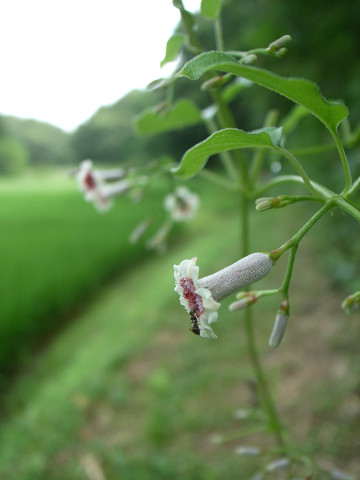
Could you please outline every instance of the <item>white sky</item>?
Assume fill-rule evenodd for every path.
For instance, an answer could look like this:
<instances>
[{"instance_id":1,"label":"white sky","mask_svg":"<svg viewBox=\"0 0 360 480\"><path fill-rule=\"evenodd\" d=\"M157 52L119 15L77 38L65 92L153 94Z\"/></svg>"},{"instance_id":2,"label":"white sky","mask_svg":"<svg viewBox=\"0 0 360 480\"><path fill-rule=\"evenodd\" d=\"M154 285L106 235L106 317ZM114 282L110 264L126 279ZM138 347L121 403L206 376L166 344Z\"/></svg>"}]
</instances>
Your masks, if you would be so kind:
<instances>
[{"instance_id":1,"label":"white sky","mask_svg":"<svg viewBox=\"0 0 360 480\"><path fill-rule=\"evenodd\" d=\"M179 12L172 4L172 0L2 0L0 4L0 113L45 121L70 131L86 120L101 106L113 103L133 88L143 88L151 81L169 73L165 66L161 71L159 64L165 53L166 42L180 18ZM199 8L200 0L183 0L185 7L193 11Z\"/></svg>"}]
</instances>

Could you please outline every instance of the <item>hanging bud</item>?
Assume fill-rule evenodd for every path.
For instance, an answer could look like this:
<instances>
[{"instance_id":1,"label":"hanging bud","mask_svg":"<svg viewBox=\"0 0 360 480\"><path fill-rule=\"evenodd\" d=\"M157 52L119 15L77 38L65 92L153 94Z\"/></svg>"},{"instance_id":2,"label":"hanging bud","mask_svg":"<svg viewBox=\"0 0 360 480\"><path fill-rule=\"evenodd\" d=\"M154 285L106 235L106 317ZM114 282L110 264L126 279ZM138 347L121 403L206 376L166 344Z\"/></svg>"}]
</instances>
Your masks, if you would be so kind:
<instances>
[{"instance_id":1,"label":"hanging bud","mask_svg":"<svg viewBox=\"0 0 360 480\"><path fill-rule=\"evenodd\" d=\"M270 336L268 344L272 348L276 348L280 345L286 329L287 324L289 317L289 305L288 300L284 299L280 306L280 307L276 316L272 332Z\"/></svg>"},{"instance_id":2,"label":"hanging bud","mask_svg":"<svg viewBox=\"0 0 360 480\"><path fill-rule=\"evenodd\" d=\"M341 308L348 314L352 313L358 309L359 309L360 305L360 291L358 291L353 294L347 297L342 303Z\"/></svg>"}]
</instances>

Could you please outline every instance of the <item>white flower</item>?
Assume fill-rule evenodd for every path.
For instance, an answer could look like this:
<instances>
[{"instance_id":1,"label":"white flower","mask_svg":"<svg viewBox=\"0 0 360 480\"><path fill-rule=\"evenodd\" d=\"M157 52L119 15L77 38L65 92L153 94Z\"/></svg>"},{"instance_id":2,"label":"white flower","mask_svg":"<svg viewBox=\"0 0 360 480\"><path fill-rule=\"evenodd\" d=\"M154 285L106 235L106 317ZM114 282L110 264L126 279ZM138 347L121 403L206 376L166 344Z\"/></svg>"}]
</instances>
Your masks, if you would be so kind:
<instances>
[{"instance_id":1,"label":"white flower","mask_svg":"<svg viewBox=\"0 0 360 480\"><path fill-rule=\"evenodd\" d=\"M220 306L218 302L245 286L257 281L269 274L273 265L273 261L268 254L258 252L247 256L239 260L233 264L211 275L199 279L199 268L196 264L196 257L190 260L184 260L178 265L174 265L174 272L176 283L175 291L179 293L180 297L180 302L185 308L190 315L192 325L191 330L195 333L199 332L201 336L216 338L216 336L209 325L218 319L218 315L217 311Z\"/></svg>"},{"instance_id":2,"label":"white flower","mask_svg":"<svg viewBox=\"0 0 360 480\"><path fill-rule=\"evenodd\" d=\"M101 211L104 211L110 208L111 202L104 194L104 184L103 179L99 172L93 169L93 165L91 160L84 160L81 164L77 176L78 183L80 191L84 192L85 196L85 200L93 202L97 209Z\"/></svg>"},{"instance_id":3,"label":"white flower","mask_svg":"<svg viewBox=\"0 0 360 480\"><path fill-rule=\"evenodd\" d=\"M169 194L165 197L164 202L164 207L169 213L173 221L181 221L188 220L194 217L196 213L199 204L199 200L198 195L190 192L186 187L181 186L176 188L174 194Z\"/></svg>"},{"instance_id":4,"label":"white flower","mask_svg":"<svg viewBox=\"0 0 360 480\"><path fill-rule=\"evenodd\" d=\"M198 280L199 272L199 268L196 264L196 256L190 260L184 260L178 265L174 265L174 274L176 283L175 290L180 296L180 302L188 313L195 315L200 332L200 336L210 338L217 338L209 324L216 321L218 317L218 309L221 305L214 300L210 291L206 288L200 286Z\"/></svg>"}]
</instances>

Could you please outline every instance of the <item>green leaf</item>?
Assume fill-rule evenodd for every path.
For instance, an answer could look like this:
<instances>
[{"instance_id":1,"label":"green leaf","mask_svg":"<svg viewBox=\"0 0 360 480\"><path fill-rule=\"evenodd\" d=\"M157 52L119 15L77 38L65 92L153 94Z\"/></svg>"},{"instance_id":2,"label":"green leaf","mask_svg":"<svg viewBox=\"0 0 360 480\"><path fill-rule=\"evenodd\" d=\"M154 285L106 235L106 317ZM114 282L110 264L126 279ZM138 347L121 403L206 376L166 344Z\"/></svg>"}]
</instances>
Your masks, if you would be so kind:
<instances>
[{"instance_id":1,"label":"green leaf","mask_svg":"<svg viewBox=\"0 0 360 480\"><path fill-rule=\"evenodd\" d=\"M167 43L166 47L166 51L164 59L161 61L160 66L162 67L166 64L175 60L179 54L182 47L185 41L185 35L181 34L175 34L171 37L170 37Z\"/></svg>"},{"instance_id":2,"label":"green leaf","mask_svg":"<svg viewBox=\"0 0 360 480\"><path fill-rule=\"evenodd\" d=\"M182 25L186 33L187 45L193 52L198 53L202 50L201 45L199 42L198 37L196 31L196 23L195 16L184 8L182 0L173 0L173 5L180 10Z\"/></svg>"},{"instance_id":3,"label":"green leaf","mask_svg":"<svg viewBox=\"0 0 360 480\"><path fill-rule=\"evenodd\" d=\"M204 17L212 19L217 19L219 16L221 9L221 0L202 0L201 3L201 12Z\"/></svg>"},{"instance_id":4,"label":"green leaf","mask_svg":"<svg viewBox=\"0 0 360 480\"><path fill-rule=\"evenodd\" d=\"M157 107L147 110L135 119L135 126L139 134L148 134L161 133L176 129L180 129L203 122L201 113L192 101L185 99L181 99L173 107L164 106L161 108Z\"/></svg>"},{"instance_id":5,"label":"green leaf","mask_svg":"<svg viewBox=\"0 0 360 480\"><path fill-rule=\"evenodd\" d=\"M308 80L300 78L286 78L260 68L248 66L240 63L232 56L228 54L219 52L207 52L199 55L185 64L183 68L178 75L187 77L194 80L199 78L207 71L214 70L226 72L243 77L257 84L282 95L296 103L303 106L319 119L329 130L332 134L336 136L337 125L347 117L349 112L346 106L340 102L330 102L324 99L321 95L318 86L314 83Z\"/></svg>"},{"instance_id":6,"label":"green leaf","mask_svg":"<svg viewBox=\"0 0 360 480\"><path fill-rule=\"evenodd\" d=\"M185 153L179 166L171 171L176 175L185 179L190 178L198 173L205 165L209 157L224 151L254 147L261 147L277 149L281 144L282 129L274 127L266 127L262 129L249 132L245 132L241 130L232 128L224 129L216 132L200 143L191 148Z\"/></svg>"}]
</instances>

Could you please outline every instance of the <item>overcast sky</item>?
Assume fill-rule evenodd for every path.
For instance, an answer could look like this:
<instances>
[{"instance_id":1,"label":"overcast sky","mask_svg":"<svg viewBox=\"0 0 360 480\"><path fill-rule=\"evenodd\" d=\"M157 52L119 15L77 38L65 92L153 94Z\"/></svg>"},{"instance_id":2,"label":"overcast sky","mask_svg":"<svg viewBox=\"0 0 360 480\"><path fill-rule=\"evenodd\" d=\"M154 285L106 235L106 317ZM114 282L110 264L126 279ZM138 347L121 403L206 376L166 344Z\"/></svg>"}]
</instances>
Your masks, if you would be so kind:
<instances>
[{"instance_id":1,"label":"overcast sky","mask_svg":"<svg viewBox=\"0 0 360 480\"><path fill-rule=\"evenodd\" d=\"M166 69L161 70L159 64L164 56L167 40L179 20L179 11L173 7L172 0L3 0L0 4L0 113L45 121L70 131L86 120L101 106L113 103L133 88L143 88L152 80L168 73ZM200 0L183 0L185 7L193 11L199 8Z\"/></svg>"}]
</instances>

